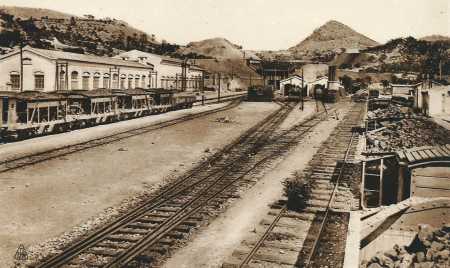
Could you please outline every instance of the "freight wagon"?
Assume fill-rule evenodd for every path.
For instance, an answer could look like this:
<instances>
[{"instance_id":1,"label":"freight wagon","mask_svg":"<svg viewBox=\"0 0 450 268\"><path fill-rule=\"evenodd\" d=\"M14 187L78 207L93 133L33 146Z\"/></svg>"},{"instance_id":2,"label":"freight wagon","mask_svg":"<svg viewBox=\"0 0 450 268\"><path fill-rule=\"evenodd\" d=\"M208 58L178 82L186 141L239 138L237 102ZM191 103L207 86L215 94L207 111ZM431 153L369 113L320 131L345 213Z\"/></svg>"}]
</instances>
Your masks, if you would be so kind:
<instances>
[{"instance_id":1,"label":"freight wagon","mask_svg":"<svg viewBox=\"0 0 450 268\"><path fill-rule=\"evenodd\" d=\"M174 110L191 108L196 99L195 95L188 93L180 93L159 89L144 90L137 88L136 89L122 90L101 89L91 90L58 91L50 93L36 91L14 92L0 92L0 140L20 139L40 135L60 132L123 120Z\"/></svg>"}]
</instances>

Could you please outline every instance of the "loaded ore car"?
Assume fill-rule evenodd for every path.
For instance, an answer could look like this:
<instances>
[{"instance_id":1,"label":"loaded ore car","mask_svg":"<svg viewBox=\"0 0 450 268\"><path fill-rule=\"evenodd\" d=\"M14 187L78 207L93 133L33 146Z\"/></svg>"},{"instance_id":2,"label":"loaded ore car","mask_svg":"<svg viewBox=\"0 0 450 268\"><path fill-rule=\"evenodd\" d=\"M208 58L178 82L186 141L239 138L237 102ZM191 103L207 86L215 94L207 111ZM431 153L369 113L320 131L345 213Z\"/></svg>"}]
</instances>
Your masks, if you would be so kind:
<instances>
[{"instance_id":1,"label":"loaded ore car","mask_svg":"<svg viewBox=\"0 0 450 268\"><path fill-rule=\"evenodd\" d=\"M196 100L195 95L188 93L177 93L163 89L145 90L137 88L125 90L97 89L93 90L64 90L48 93L37 91L13 92L0 92L0 140L8 140L60 132L123 120L180 109L190 108Z\"/></svg>"},{"instance_id":2,"label":"loaded ore car","mask_svg":"<svg viewBox=\"0 0 450 268\"><path fill-rule=\"evenodd\" d=\"M6 92L0 93L1 102L0 103L2 112L1 114L0 127L2 130L2 136L15 138L24 137L59 131L63 129L67 123L66 117L67 107L67 99L62 95L54 93L47 93L32 91L28 91L20 93Z\"/></svg>"},{"instance_id":3,"label":"loaded ore car","mask_svg":"<svg viewBox=\"0 0 450 268\"><path fill-rule=\"evenodd\" d=\"M180 93L175 93L173 96L172 109L177 110L181 109L192 108L192 107L196 100L196 96L192 93L188 92L178 92Z\"/></svg>"},{"instance_id":4,"label":"loaded ore car","mask_svg":"<svg viewBox=\"0 0 450 268\"><path fill-rule=\"evenodd\" d=\"M267 86L252 86L248 88L247 95L247 99L248 101L265 102L271 102L273 99L273 91L271 87Z\"/></svg>"}]
</instances>

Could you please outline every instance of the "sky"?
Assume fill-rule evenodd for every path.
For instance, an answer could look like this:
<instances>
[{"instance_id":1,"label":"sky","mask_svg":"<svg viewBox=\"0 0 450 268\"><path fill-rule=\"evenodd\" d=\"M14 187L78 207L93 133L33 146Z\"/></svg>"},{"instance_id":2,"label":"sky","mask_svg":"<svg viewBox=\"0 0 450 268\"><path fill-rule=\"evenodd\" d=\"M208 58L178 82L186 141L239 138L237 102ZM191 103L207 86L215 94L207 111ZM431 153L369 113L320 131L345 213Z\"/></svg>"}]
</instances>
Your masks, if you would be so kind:
<instances>
[{"instance_id":1,"label":"sky","mask_svg":"<svg viewBox=\"0 0 450 268\"><path fill-rule=\"evenodd\" d=\"M330 20L337 20L349 26L355 30L381 43L394 38L412 36L418 38L432 34L449 35L450 15L449 17L450 0L281 0L130 0L126 1L98 0L0 0L0 5L11 5L52 9L76 15L91 14L99 18L108 17L124 20L131 25L150 34L155 34L158 39L164 39L169 42L184 45L191 41L196 41L216 37L223 37L250 50L273 50L286 49L297 44L319 27Z\"/></svg>"}]
</instances>

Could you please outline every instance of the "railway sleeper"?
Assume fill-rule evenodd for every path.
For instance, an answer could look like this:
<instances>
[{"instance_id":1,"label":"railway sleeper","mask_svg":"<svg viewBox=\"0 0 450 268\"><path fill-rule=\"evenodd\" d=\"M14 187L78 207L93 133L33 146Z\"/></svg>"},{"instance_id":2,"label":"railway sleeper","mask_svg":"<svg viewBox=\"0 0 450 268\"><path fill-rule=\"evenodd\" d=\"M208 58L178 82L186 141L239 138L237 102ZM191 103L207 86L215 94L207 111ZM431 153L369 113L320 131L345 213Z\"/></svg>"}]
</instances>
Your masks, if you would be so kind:
<instances>
[{"instance_id":1,"label":"railway sleeper","mask_svg":"<svg viewBox=\"0 0 450 268\"><path fill-rule=\"evenodd\" d=\"M117 249L119 248L114 249L108 248L92 247L87 250L87 253L108 257L114 257L116 256L125 250L126 249Z\"/></svg>"},{"instance_id":2,"label":"railway sleeper","mask_svg":"<svg viewBox=\"0 0 450 268\"><path fill-rule=\"evenodd\" d=\"M293 265L296 263L297 259L297 253L293 254L289 254L283 255L279 254L279 250L278 252L272 252L268 251L261 254L258 250L254 255L252 259L255 260L260 260L276 264ZM239 259L243 259L248 255L249 251L248 249L244 248L240 248L235 250L232 254L232 256L237 258Z\"/></svg>"},{"instance_id":3,"label":"railway sleeper","mask_svg":"<svg viewBox=\"0 0 450 268\"><path fill-rule=\"evenodd\" d=\"M141 238L141 236L128 236L120 234L111 234L105 237L107 238L104 239L109 240L115 242L127 242L134 243L140 240Z\"/></svg>"}]
</instances>

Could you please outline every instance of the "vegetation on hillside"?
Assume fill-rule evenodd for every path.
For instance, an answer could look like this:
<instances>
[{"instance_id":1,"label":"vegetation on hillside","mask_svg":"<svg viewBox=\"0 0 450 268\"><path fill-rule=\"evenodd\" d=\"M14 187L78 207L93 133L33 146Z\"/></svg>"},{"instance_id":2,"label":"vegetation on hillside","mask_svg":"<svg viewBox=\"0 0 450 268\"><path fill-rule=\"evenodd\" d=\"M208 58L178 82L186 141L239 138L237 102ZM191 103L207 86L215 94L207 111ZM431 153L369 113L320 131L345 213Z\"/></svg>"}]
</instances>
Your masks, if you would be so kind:
<instances>
[{"instance_id":1,"label":"vegetation on hillside","mask_svg":"<svg viewBox=\"0 0 450 268\"><path fill-rule=\"evenodd\" d=\"M120 20L110 19L96 19L92 16L63 18L53 18L45 16L39 18L31 17L27 18L17 17L9 13L5 10L0 9L0 46L5 47L12 47L22 44L28 44L40 48L55 48L54 42L55 38L66 46L60 49L77 52L111 56L121 51L134 49L161 54L167 54L174 53L179 47L178 45L169 43L165 41L158 42L154 35L149 35L130 26Z\"/></svg>"}]
</instances>

